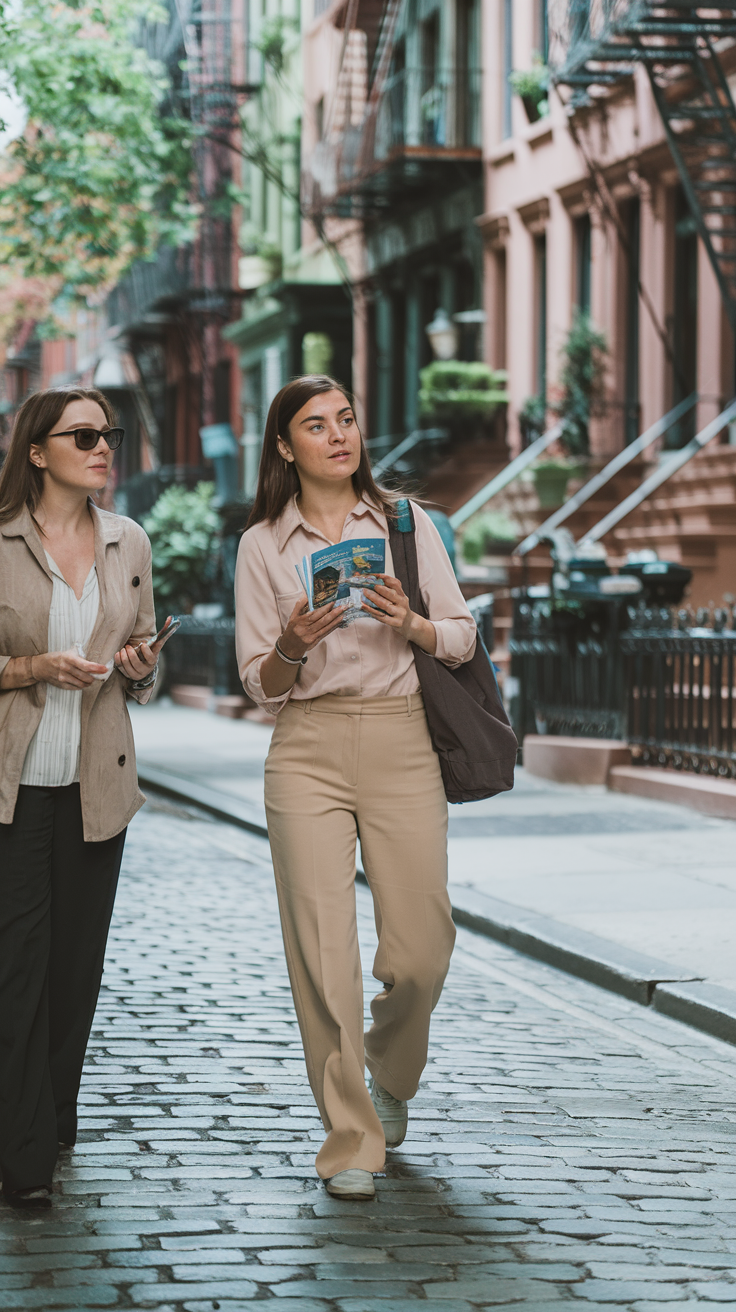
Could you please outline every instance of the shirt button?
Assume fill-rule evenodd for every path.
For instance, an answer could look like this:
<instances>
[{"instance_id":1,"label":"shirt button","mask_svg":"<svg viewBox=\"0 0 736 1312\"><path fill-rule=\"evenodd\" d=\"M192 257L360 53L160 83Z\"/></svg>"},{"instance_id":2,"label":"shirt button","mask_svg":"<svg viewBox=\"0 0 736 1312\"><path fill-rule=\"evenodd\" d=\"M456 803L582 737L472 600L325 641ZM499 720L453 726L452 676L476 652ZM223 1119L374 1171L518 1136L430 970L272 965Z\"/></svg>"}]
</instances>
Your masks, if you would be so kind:
<instances>
[{"instance_id":1,"label":"shirt button","mask_svg":"<svg viewBox=\"0 0 736 1312\"><path fill-rule=\"evenodd\" d=\"M350 659L355 662L358 658L358 656L354 654L353 654Z\"/></svg>"},{"instance_id":2,"label":"shirt button","mask_svg":"<svg viewBox=\"0 0 736 1312\"><path fill-rule=\"evenodd\" d=\"M140 584L140 579L137 575L133 577L132 582L132 586L137 588Z\"/></svg>"},{"instance_id":3,"label":"shirt button","mask_svg":"<svg viewBox=\"0 0 736 1312\"><path fill-rule=\"evenodd\" d=\"M125 763L126 761L126 757L124 754L119 756L118 761L118 765L122 767Z\"/></svg>"}]
</instances>

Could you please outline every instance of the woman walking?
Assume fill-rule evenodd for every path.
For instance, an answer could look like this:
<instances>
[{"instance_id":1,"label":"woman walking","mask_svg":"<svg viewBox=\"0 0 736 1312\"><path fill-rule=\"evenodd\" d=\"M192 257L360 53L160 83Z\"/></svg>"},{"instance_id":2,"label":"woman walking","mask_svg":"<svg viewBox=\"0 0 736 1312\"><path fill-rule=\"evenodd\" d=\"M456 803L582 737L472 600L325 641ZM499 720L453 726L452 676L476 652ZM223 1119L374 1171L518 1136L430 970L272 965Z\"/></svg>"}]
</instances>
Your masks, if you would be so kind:
<instances>
[{"instance_id":1,"label":"woman walking","mask_svg":"<svg viewBox=\"0 0 736 1312\"><path fill-rule=\"evenodd\" d=\"M237 646L240 672L247 694L278 717L266 766L265 798L285 949L311 1087L327 1134L315 1163L330 1193L343 1198L371 1198L374 1193L373 1173L383 1169L386 1146L398 1146L406 1134L408 1100L414 1096L427 1056L430 1015L439 998L455 939L447 888L447 806L438 762L429 734L411 645L454 667L472 658L477 630L458 587L447 553L430 518L414 506L421 592L429 619L414 613L393 570L388 540L384 581L369 594L377 615L340 628L345 612L330 604L309 612L295 568L305 555L345 540L388 537L395 499L375 484L348 393L330 377L306 376L290 383L275 397L268 415L254 509L240 546L236 579ZM354 891L356 835L373 898L379 943L372 973L384 986L371 1003L373 1023L364 1040L362 983ZM366 1062L372 1077L370 1093L363 1073Z\"/></svg>"},{"instance_id":2,"label":"woman walking","mask_svg":"<svg viewBox=\"0 0 736 1312\"><path fill-rule=\"evenodd\" d=\"M60 1147L73 1147L77 1132L77 1097L99 986L127 824L145 799L138 790L132 733L125 700L127 692L142 703L152 695L158 649L145 642L155 630L150 545L144 531L131 521L97 509L89 495L105 487L122 434L108 401L98 390L52 390L35 393L20 407L0 480L0 1167L3 1197L15 1207L50 1207L53 1172Z\"/></svg>"}]
</instances>

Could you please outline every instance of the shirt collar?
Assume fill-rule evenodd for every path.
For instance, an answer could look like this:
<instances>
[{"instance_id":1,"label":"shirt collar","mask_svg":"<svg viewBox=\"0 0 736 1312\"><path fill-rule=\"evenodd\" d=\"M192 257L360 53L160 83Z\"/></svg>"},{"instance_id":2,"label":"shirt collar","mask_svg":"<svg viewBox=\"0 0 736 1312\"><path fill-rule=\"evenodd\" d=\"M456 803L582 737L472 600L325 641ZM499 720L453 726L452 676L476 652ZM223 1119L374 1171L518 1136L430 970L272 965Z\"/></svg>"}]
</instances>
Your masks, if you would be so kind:
<instances>
[{"instance_id":1,"label":"shirt collar","mask_svg":"<svg viewBox=\"0 0 736 1312\"><path fill-rule=\"evenodd\" d=\"M301 526L305 531L326 541L323 534L313 527L302 515L297 503L296 494L289 502L277 522L276 529L278 550L282 552L296 529ZM349 517L356 519L363 518L367 515L373 518L379 530L385 531L386 527L385 517L379 508L363 496L350 513Z\"/></svg>"},{"instance_id":2,"label":"shirt collar","mask_svg":"<svg viewBox=\"0 0 736 1312\"><path fill-rule=\"evenodd\" d=\"M45 551L45 555L50 573L73 592L71 586L67 581L51 555ZM80 602L86 599L95 584L96 578L96 565L94 561L83 586L83 591Z\"/></svg>"}]
</instances>

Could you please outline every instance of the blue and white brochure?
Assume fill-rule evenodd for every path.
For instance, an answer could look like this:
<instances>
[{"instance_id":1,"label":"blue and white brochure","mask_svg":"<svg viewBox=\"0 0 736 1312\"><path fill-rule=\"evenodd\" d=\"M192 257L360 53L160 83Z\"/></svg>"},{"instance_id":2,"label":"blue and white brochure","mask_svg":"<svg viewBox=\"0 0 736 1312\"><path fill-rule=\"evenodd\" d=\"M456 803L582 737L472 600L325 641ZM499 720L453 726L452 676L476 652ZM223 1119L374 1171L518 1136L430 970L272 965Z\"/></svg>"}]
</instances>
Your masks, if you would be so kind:
<instances>
[{"instance_id":1,"label":"blue and white brochure","mask_svg":"<svg viewBox=\"0 0 736 1312\"><path fill-rule=\"evenodd\" d=\"M351 622L361 616L370 617L370 613L362 610L364 589L373 587L381 581L379 576L385 572L385 538L367 538L348 540L323 549L304 557L300 566L296 566L298 576L306 594L310 611L333 602L335 606L346 609L345 623Z\"/></svg>"}]
</instances>

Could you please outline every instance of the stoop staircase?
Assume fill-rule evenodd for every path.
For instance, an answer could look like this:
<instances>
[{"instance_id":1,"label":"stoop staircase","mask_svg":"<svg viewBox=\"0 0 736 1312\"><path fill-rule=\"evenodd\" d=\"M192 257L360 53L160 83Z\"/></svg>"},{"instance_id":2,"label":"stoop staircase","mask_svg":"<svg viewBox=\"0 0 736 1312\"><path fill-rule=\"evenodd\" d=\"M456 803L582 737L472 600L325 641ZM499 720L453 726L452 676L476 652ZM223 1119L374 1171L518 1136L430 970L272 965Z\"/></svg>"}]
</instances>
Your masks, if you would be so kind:
<instances>
[{"instance_id":1,"label":"stoop staircase","mask_svg":"<svg viewBox=\"0 0 736 1312\"><path fill-rule=\"evenodd\" d=\"M712 445L704 449L665 483L640 507L603 539L613 563L623 563L629 551L652 548L664 559L679 562L694 572L688 600L695 607L721 604L725 593L736 593L736 446Z\"/></svg>"}]
</instances>

